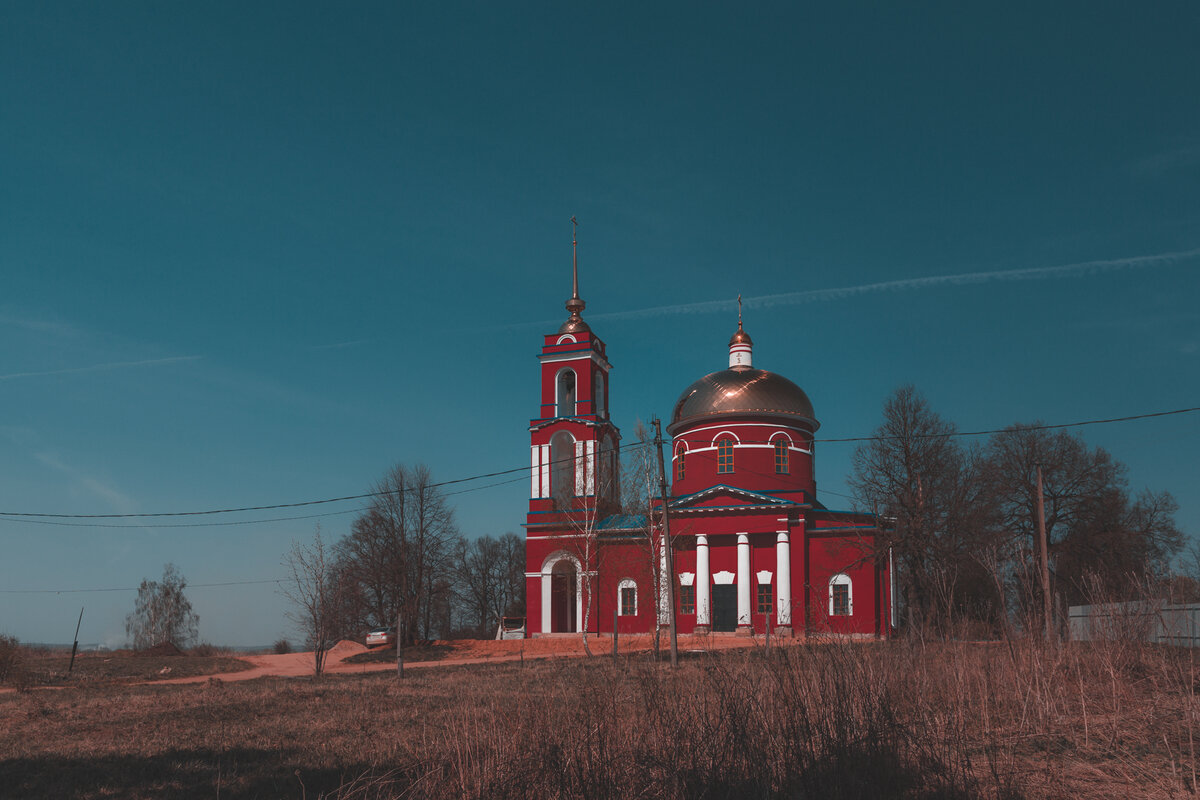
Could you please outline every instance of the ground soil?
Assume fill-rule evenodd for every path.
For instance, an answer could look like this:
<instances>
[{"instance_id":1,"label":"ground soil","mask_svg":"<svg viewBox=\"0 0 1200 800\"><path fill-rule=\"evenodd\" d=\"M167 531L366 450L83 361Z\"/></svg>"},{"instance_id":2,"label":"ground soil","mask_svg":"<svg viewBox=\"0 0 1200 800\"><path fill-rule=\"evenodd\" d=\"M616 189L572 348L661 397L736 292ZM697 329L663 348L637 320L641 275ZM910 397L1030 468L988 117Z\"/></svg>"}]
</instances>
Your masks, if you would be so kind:
<instances>
[{"instance_id":1,"label":"ground soil","mask_svg":"<svg viewBox=\"0 0 1200 800\"><path fill-rule=\"evenodd\" d=\"M119 651L111 653L80 655L68 674L68 654L46 654L28 661L22 688L60 688L88 683L114 683L195 684L212 680L243 681L266 677L301 677L313 674L313 652L208 657L188 655L176 650L172 653ZM611 635L589 635L585 649L583 637L573 634L518 640L465 640L434 641L403 649L405 669L545 659L585 657L590 648L592 655L610 655L614 646ZM343 639L326 654L325 672L334 675L387 671L397 669L395 649L389 646L371 648ZM764 638L729 634L713 634L706 636L679 636L679 651L686 654L766 645ZM618 637L618 651L622 654L652 651L655 646L651 635L631 635ZM663 656L667 655L667 636L659 640ZM10 686L0 692L15 691Z\"/></svg>"}]
</instances>

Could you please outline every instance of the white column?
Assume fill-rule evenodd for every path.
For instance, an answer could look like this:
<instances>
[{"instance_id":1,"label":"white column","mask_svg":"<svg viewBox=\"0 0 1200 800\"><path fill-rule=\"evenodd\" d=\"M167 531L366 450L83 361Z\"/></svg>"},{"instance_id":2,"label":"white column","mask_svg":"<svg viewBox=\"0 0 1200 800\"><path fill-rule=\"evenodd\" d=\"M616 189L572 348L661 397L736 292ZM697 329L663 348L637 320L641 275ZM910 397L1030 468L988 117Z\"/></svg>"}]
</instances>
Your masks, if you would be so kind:
<instances>
[{"instance_id":1,"label":"white column","mask_svg":"<svg viewBox=\"0 0 1200 800\"><path fill-rule=\"evenodd\" d=\"M575 444L575 459L574 463L575 481L575 495L580 497L587 495L586 475L585 442L578 440Z\"/></svg>"},{"instance_id":2,"label":"white column","mask_svg":"<svg viewBox=\"0 0 1200 800\"><path fill-rule=\"evenodd\" d=\"M531 493L530 498L541 498L540 477L540 446L535 444L531 446Z\"/></svg>"},{"instance_id":3,"label":"white column","mask_svg":"<svg viewBox=\"0 0 1200 800\"><path fill-rule=\"evenodd\" d=\"M540 491L539 497L548 499L551 495L550 472L550 454L551 450L549 444L540 445L540 468L541 472Z\"/></svg>"},{"instance_id":4,"label":"white column","mask_svg":"<svg viewBox=\"0 0 1200 800\"><path fill-rule=\"evenodd\" d=\"M748 534L737 534L737 563L738 571L737 575L738 627L751 626L751 593L750 550Z\"/></svg>"},{"instance_id":5,"label":"white column","mask_svg":"<svg viewBox=\"0 0 1200 800\"><path fill-rule=\"evenodd\" d=\"M791 626L790 542L786 531L780 531L777 536L776 557L776 588L777 626L782 628Z\"/></svg>"},{"instance_id":6,"label":"white column","mask_svg":"<svg viewBox=\"0 0 1200 800\"><path fill-rule=\"evenodd\" d=\"M542 602L541 613L541 633L547 633L551 632L552 619L552 574L548 569L542 572L541 577L541 598Z\"/></svg>"},{"instance_id":7,"label":"white column","mask_svg":"<svg viewBox=\"0 0 1200 800\"><path fill-rule=\"evenodd\" d=\"M711 626L710 607L710 587L711 583L709 553L707 535L699 534L696 537L696 574L695 583L696 605L696 626Z\"/></svg>"}]
</instances>

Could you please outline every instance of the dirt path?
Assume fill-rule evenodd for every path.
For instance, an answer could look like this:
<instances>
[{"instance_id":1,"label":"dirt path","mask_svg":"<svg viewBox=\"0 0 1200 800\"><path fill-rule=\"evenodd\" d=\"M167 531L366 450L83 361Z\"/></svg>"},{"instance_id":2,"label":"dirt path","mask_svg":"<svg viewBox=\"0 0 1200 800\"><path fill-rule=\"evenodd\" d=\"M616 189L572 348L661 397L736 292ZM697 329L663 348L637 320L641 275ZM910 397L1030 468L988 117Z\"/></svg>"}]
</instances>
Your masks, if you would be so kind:
<instances>
[{"instance_id":1,"label":"dirt path","mask_svg":"<svg viewBox=\"0 0 1200 800\"><path fill-rule=\"evenodd\" d=\"M422 661L405 661L405 669L419 669L558 657L583 657L587 655L580 637L572 635L508 641L476 640L460 640L434 643L440 646L448 646L453 653L441 659ZM264 677L302 677L312 675L314 654L310 651L283 655L254 655L241 657L253 665L251 669L235 672L153 681L153 685L202 683L212 679L227 681L241 681ZM325 672L332 675L389 671L396 671L395 661L367 663L347 663L346 659L368 650L364 645L342 640L326 654ZM705 637L682 636L678 639L680 652L763 646L761 638L718 634ZM653 643L650 635L620 637L618 644L620 653L646 652L652 649ZM594 655L601 656L611 654L612 637L589 637L589 645Z\"/></svg>"}]
</instances>

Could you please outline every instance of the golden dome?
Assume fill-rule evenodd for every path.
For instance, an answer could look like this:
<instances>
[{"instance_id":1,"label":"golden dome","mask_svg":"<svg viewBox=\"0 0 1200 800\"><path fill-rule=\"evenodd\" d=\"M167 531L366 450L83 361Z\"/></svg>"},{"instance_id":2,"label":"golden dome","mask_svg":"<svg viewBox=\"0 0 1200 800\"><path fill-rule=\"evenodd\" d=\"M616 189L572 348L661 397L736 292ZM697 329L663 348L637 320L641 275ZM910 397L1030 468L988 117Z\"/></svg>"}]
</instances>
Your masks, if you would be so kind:
<instances>
[{"instance_id":1,"label":"golden dome","mask_svg":"<svg viewBox=\"0 0 1200 800\"><path fill-rule=\"evenodd\" d=\"M691 384L681 395L675 405L669 430L672 434L679 428L696 421L712 417L743 416L786 417L793 421L807 421L814 432L819 426L810 400L801 388L783 376L767 371L746 367L734 367L729 369L709 374Z\"/></svg>"}]
</instances>

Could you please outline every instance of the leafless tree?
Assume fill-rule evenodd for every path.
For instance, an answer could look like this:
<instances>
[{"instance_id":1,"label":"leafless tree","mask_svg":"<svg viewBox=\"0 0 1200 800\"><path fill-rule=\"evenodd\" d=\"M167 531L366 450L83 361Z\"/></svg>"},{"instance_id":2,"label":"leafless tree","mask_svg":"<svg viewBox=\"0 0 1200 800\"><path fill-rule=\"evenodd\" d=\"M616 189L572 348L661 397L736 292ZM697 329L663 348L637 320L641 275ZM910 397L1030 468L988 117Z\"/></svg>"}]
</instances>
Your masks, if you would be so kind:
<instances>
[{"instance_id":1,"label":"leafless tree","mask_svg":"<svg viewBox=\"0 0 1200 800\"><path fill-rule=\"evenodd\" d=\"M882 423L874 432L874 438L858 447L852 457L853 472L850 481L858 506L885 517L878 546L891 547L900 571L900 582L910 618L919 617L922 622L948 622L955 608L986 606L990 594L985 572L970 555L992 525L985 489L980 478L980 460L977 453L963 448L955 437L955 426L932 410L927 400L910 384L897 389L885 402Z\"/></svg>"},{"instance_id":2,"label":"leafless tree","mask_svg":"<svg viewBox=\"0 0 1200 800\"><path fill-rule=\"evenodd\" d=\"M434 486L428 467L397 465L373 488L374 496L367 511L353 522L351 533L338 544L339 561L356 599L360 624L366 626L389 624L399 619L405 644L410 644L423 632L428 639L440 593L448 591L453 547L457 539L452 508L439 488Z\"/></svg>"},{"instance_id":3,"label":"leafless tree","mask_svg":"<svg viewBox=\"0 0 1200 800\"><path fill-rule=\"evenodd\" d=\"M311 543L305 545L294 540L282 563L289 573L289 579L284 583L282 592L294 606L288 616L302 631L314 655L314 675L319 676L323 673L326 655L338 638L338 611L342 590L340 575L332 553L323 540L318 525Z\"/></svg>"},{"instance_id":4,"label":"leafless tree","mask_svg":"<svg viewBox=\"0 0 1200 800\"><path fill-rule=\"evenodd\" d=\"M1113 599L1137 590L1149 575L1165 575L1170 559L1182 548L1183 538L1173 519L1178 507L1171 494L1143 491L1135 497L1130 496L1125 466L1102 448L1090 448L1079 435L1039 428L1040 423L1013 426L990 438L987 453L987 478L993 500L1008 534L1027 544L1022 550L1030 557L1037 552L1037 467L1041 466L1048 549L1058 589L1072 602L1085 601L1084 580Z\"/></svg>"},{"instance_id":5,"label":"leafless tree","mask_svg":"<svg viewBox=\"0 0 1200 800\"><path fill-rule=\"evenodd\" d=\"M506 615L518 615L524 612L524 541L510 531L497 539L486 535L472 541L460 540L456 548L455 561L459 600L477 635L483 636Z\"/></svg>"},{"instance_id":6,"label":"leafless tree","mask_svg":"<svg viewBox=\"0 0 1200 800\"><path fill-rule=\"evenodd\" d=\"M186 580L173 563L164 564L163 574L160 581L143 580L139 587L134 611L126 617L126 630L134 648L140 650L165 642L169 642L181 647L186 646L197 638L198 618L185 594Z\"/></svg>"},{"instance_id":7,"label":"leafless tree","mask_svg":"<svg viewBox=\"0 0 1200 800\"><path fill-rule=\"evenodd\" d=\"M608 516L620 510L621 487L617 445L614 440L604 439L599 442L593 459L571 459L566 469L556 464L561 473L575 474L575 481L556 480L553 501L567 528L567 532L559 541L559 545L575 564L583 616L580 627L582 641L586 654L592 655L588 638L591 621L597 609L598 576L613 549L600 546L600 523Z\"/></svg>"}]
</instances>

